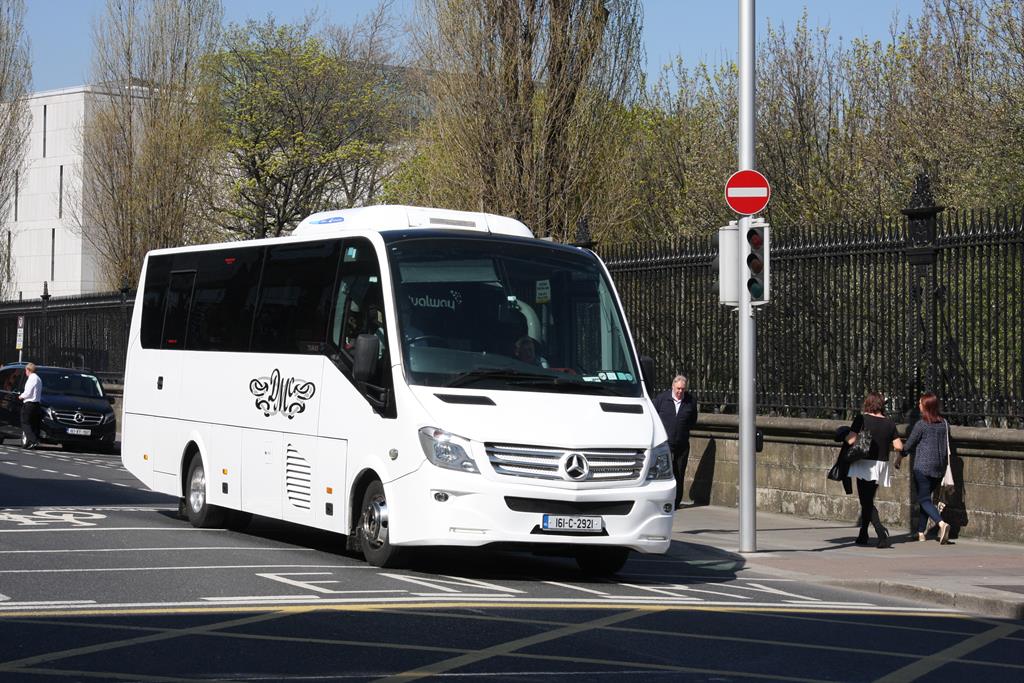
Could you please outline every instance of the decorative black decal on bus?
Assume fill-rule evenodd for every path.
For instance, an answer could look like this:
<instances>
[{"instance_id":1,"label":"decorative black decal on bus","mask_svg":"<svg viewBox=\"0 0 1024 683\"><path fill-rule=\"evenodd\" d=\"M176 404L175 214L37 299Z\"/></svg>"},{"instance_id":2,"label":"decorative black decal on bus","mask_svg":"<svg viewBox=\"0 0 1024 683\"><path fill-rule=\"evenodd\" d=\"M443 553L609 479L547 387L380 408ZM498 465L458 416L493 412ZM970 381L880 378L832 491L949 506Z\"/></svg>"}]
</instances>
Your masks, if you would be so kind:
<instances>
[{"instance_id":1,"label":"decorative black decal on bus","mask_svg":"<svg viewBox=\"0 0 1024 683\"><path fill-rule=\"evenodd\" d=\"M312 398L316 390L315 385L311 382L295 378L283 379L276 368L269 377L261 377L251 380L249 386L251 393L256 397L255 406L267 417L281 413L291 420L296 415L305 411L306 402Z\"/></svg>"}]
</instances>

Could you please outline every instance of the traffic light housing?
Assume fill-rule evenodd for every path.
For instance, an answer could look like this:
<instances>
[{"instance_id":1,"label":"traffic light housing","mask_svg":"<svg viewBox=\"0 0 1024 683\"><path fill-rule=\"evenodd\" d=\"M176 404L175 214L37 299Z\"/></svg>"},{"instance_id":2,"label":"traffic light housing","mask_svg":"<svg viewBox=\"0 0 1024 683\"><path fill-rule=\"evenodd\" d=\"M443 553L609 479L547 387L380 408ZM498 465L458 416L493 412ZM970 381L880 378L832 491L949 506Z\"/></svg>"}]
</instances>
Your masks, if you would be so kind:
<instances>
[{"instance_id":1,"label":"traffic light housing","mask_svg":"<svg viewBox=\"0 0 1024 683\"><path fill-rule=\"evenodd\" d=\"M733 220L729 225L719 229L714 246L716 253L711 265L714 284L718 291L720 304L736 307L738 303L738 247L737 224Z\"/></svg>"},{"instance_id":2,"label":"traffic light housing","mask_svg":"<svg viewBox=\"0 0 1024 683\"><path fill-rule=\"evenodd\" d=\"M746 284L752 305L761 305L767 303L770 297L769 269L769 225L761 219L751 219L747 230L742 241L743 259L746 270Z\"/></svg>"}]
</instances>

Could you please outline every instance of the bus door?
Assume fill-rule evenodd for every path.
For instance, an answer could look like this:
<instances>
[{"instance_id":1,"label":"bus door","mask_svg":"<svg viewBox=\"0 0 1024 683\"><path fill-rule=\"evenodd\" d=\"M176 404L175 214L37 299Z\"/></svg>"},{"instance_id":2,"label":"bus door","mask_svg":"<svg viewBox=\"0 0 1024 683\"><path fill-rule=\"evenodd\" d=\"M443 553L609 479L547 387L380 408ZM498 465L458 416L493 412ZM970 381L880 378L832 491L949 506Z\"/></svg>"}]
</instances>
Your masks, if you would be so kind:
<instances>
[{"instance_id":1,"label":"bus door","mask_svg":"<svg viewBox=\"0 0 1024 683\"><path fill-rule=\"evenodd\" d=\"M173 416L180 412L180 402L187 399L182 392L184 354L154 351L143 365L147 376L143 381L148 383L148 393L152 399L149 403L155 415ZM160 350L181 350L185 348L193 289L195 285L196 270L171 271L168 281L160 341ZM177 474L181 456L181 445L174 440L154 435L153 444L153 469L158 472ZM173 425L155 426L158 430L165 426L170 430Z\"/></svg>"}]
</instances>

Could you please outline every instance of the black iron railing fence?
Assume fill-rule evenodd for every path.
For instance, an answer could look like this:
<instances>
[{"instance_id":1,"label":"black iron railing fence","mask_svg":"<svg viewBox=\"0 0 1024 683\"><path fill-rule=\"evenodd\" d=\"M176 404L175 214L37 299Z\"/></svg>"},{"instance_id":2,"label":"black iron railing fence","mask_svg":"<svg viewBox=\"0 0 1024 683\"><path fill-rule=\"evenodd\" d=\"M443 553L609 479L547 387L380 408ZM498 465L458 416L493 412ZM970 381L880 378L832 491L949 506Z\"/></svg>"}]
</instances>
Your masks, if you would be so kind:
<instances>
[{"instance_id":1,"label":"black iron railing fence","mask_svg":"<svg viewBox=\"0 0 1024 683\"><path fill-rule=\"evenodd\" d=\"M771 247L771 302L757 310L757 401L760 412L806 417L843 417L857 409L867 389L878 389L886 395L891 414L904 418L913 411L919 393L930 388L944 400L946 414L960 423L1024 427L1024 233L1021 210L947 212L933 206L931 234L922 233L918 215L878 225L859 223L836 226L809 226L773 231ZM714 253L706 240L681 240L668 244L599 245L598 250L614 277L640 352L654 357L658 369L657 386L667 388L675 371L686 374L705 409L734 413L737 401L737 365L736 312L720 304L711 265Z\"/></svg>"},{"instance_id":2,"label":"black iron railing fence","mask_svg":"<svg viewBox=\"0 0 1024 683\"><path fill-rule=\"evenodd\" d=\"M0 358L5 363L17 361L20 355L16 347L19 316L24 319L22 359L38 363L91 369L105 379L118 380L123 376L128 332L134 293L125 291L69 297L42 297L24 301L0 302Z\"/></svg>"},{"instance_id":3,"label":"black iron railing fence","mask_svg":"<svg viewBox=\"0 0 1024 683\"><path fill-rule=\"evenodd\" d=\"M842 417L857 409L867 389L882 390L895 417L908 417L921 391L931 388L943 398L948 416L960 423L1024 428L1024 229L1021 209L944 212L933 203L926 179L919 179L905 218L878 224L858 223L773 229L771 249L771 302L757 310L757 401L760 412L791 416ZM640 352L656 359L658 387L666 388L675 372L687 374L704 410L734 413L737 400L736 312L719 304L711 266L714 250L706 239L657 244L598 245L596 249L612 272ZM90 368L112 379L123 375L128 326L134 293L124 292L0 303L0 361L16 360L17 317L25 317L24 359Z\"/></svg>"}]
</instances>

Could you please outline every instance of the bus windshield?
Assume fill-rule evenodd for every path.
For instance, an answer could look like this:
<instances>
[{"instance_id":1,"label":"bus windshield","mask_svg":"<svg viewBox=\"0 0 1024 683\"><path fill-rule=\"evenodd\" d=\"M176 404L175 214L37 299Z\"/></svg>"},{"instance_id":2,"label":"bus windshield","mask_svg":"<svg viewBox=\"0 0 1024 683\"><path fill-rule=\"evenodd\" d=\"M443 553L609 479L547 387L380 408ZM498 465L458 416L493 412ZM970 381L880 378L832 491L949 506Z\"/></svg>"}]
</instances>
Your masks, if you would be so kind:
<instances>
[{"instance_id":1,"label":"bus windshield","mask_svg":"<svg viewBox=\"0 0 1024 683\"><path fill-rule=\"evenodd\" d=\"M406 375L410 383L430 386L574 393L638 397L642 392L619 308L597 259L589 253L538 243L490 238L426 237L402 240L389 246Z\"/></svg>"}]
</instances>

